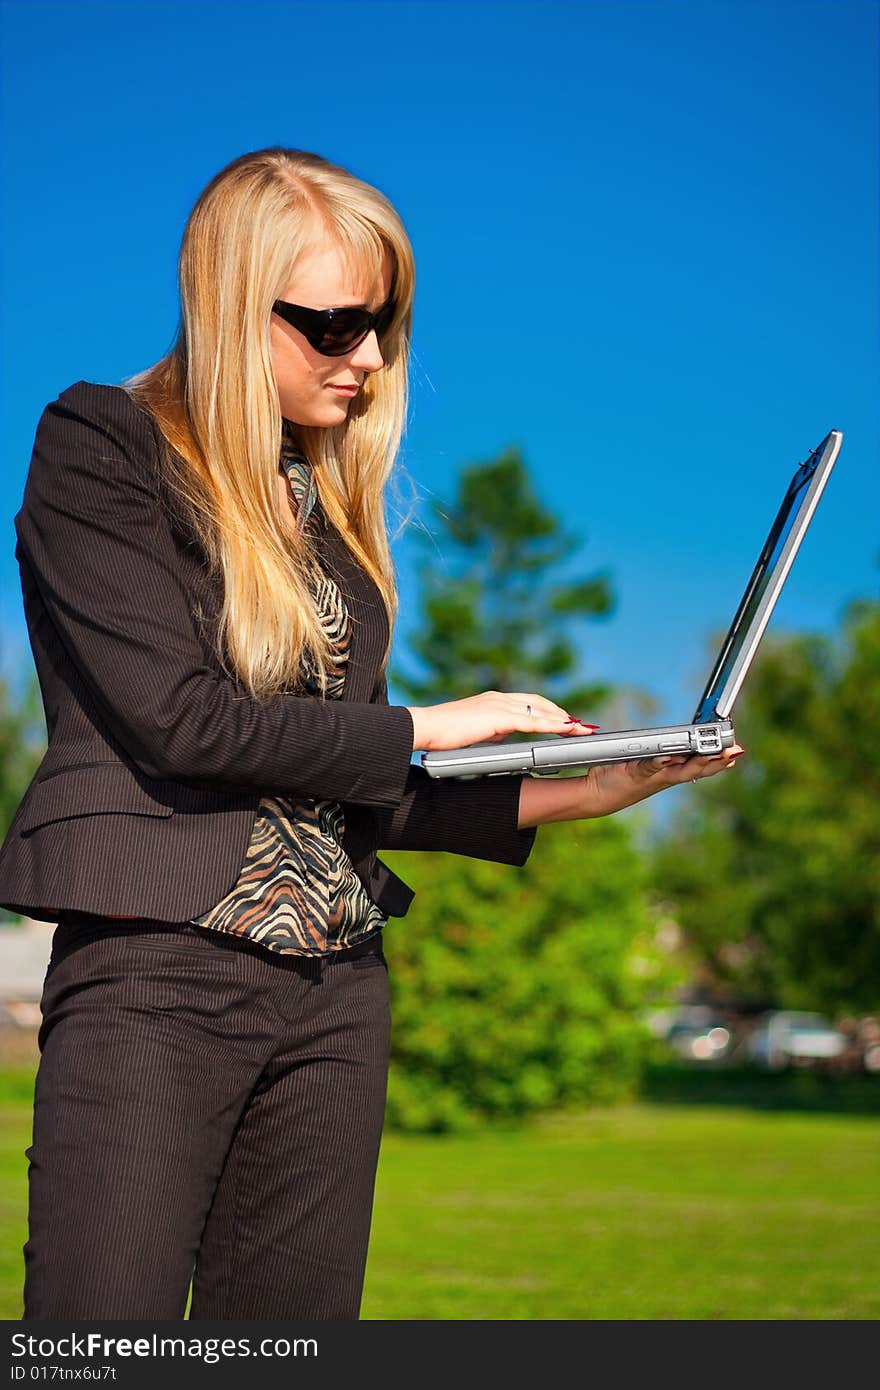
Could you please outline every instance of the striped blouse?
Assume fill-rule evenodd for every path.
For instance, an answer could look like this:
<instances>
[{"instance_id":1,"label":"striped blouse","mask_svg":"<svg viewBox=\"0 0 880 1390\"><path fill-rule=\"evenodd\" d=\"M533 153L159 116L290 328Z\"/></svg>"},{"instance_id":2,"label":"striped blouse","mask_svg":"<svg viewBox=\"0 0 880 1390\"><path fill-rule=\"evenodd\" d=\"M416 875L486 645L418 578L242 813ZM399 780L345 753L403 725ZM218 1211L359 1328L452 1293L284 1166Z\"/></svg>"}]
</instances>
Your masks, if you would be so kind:
<instances>
[{"instance_id":1,"label":"striped blouse","mask_svg":"<svg viewBox=\"0 0 880 1390\"><path fill-rule=\"evenodd\" d=\"M207 911L190 919L191 923L249 939L269 950L283 954L321 956L355 944L380 931L389 920L373 902L342 845L346 817L338 800L268 796L261 798L245 857L237 880L225 896ZM333 576L326 569L316 572L312 584L322 624L336 652L333 668L328 674L327 698L342 698L351 650L352 624L348 606ZM296 502L296 525L316 536L321 510L312 468L295 447L288 421L284 422L280 459ZM309 694L319 693L313 671L307 671L303 685Z\"/></svg>"}]
</instances>

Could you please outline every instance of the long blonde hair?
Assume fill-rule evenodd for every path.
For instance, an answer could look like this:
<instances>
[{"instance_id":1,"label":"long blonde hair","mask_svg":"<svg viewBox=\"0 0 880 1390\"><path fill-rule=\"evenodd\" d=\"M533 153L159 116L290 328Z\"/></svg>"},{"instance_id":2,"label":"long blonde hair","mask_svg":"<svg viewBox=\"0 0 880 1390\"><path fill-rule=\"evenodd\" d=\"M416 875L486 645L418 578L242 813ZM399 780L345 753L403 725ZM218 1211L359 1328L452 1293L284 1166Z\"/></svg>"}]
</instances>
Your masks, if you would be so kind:
<instances>
[{"instance_id":1,"label":"long blonde hair","mask_svg":"<svg viewBox=\"0 0 880 1390\"><path fill-rule=\"evenodd\" d=\"M155 420L164 442L163 459L167 481L183 500L214 575L222 576L224 597L216 637L218 658L254 698L265 699L298 685L305 660L323 692L334 656L309 584L316 560L308 534L293 534L283 523L277 488L282 420L270 349L271 306L292 278L299 258L317 245L331 243L371 284L380 280L385 252L393 257L395 317L382 346L385 367L367 376L344 424L330 428L294 426L296 444L312 466L323 511L380 590L392 634L399 601L385 522L384 488L397 460L408 404L408 362L415 277L412 249L399 215L382 192L314 153L279 147L245 153L222 169L201 193L185 225L179 260L180 323L171 350L152 366L122 383ZM391 645L390 635L382 663L384 670Z\"/></svg>"}]
</instances>

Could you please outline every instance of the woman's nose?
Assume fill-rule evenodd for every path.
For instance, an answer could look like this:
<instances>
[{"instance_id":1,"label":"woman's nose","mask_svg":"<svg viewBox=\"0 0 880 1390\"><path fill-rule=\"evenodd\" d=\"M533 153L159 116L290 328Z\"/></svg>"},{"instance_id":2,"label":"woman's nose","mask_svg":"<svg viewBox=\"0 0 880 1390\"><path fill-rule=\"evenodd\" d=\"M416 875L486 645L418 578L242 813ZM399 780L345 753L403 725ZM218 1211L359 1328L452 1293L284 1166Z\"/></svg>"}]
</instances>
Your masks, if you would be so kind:
<instances>
[{"instance_id":1,"label":"woman's nose","mask_svg":"<svg viewBox=\"0 0 880 1390\"><path fill-rule=\"evenodd\" d=\"M371 330L369 334L351 355L349 364L353 367L359 367L366 371L377 371L384 365L384 361L375 330Z\"/></svg>"}]
</instances>

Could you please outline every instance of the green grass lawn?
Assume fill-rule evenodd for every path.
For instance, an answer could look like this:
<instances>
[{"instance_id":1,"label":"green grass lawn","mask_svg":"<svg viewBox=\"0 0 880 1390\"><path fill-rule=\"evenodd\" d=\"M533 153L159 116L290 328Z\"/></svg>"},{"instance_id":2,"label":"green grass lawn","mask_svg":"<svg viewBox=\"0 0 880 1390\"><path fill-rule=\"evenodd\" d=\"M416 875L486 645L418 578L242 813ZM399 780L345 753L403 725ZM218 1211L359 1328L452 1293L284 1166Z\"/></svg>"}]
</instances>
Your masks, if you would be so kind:
<instances>
[{"instance_id":1,"label":"green grass lawn","mask_svg":"<svg viewBox=\"0 0 880 1390\"><path fill-rule=\"evenodd\" d=\"M880 1316L880 1203L877 1198L880 1127L877 1116L768 1108L758 1110L703 1096L699 1105L681 1104L677 1097L598 1112L550 1117L519 1131L491 1131L464 1138L417 1138L387 1133L383 1141L362 1317L375 1320L716 1319L874 1319ZM22 1247L26 1234L26 1160L23 1153L30 1140L30 1072L22 1070L0 1074L0 1318L21 1317Z\"/></svg>"}]
</instances>

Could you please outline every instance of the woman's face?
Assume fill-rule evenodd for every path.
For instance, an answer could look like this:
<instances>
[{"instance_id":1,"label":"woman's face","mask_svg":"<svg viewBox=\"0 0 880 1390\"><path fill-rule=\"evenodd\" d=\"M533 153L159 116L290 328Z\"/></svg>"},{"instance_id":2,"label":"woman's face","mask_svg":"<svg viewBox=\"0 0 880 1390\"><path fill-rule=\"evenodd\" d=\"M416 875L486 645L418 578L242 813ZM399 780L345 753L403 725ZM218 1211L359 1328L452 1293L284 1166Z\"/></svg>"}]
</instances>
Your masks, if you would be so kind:
<instances>
[{"instance_id":1,"label":"woman's face","mask_svg":"<svg viewBox=\"0 0 880 1390\"><path fill-rule=\"evenodd\" d=\"M345 422L354 394L333 389L337 386L360 387L368 373L380 370L385 363L374 330L360 345L343 356L330 357L319 354L298 330L273 313L270 327L272 358L282 417L302 426L333 427ZM298 305L318 309L360 306L375 312L385 303L391 291L393 265L390 253L386 252L381 280L372 286L356 283L338 251L331 246L306 254L299 263L295 276L285 287L279 298Z\"/></svg>"}]
</instances>

